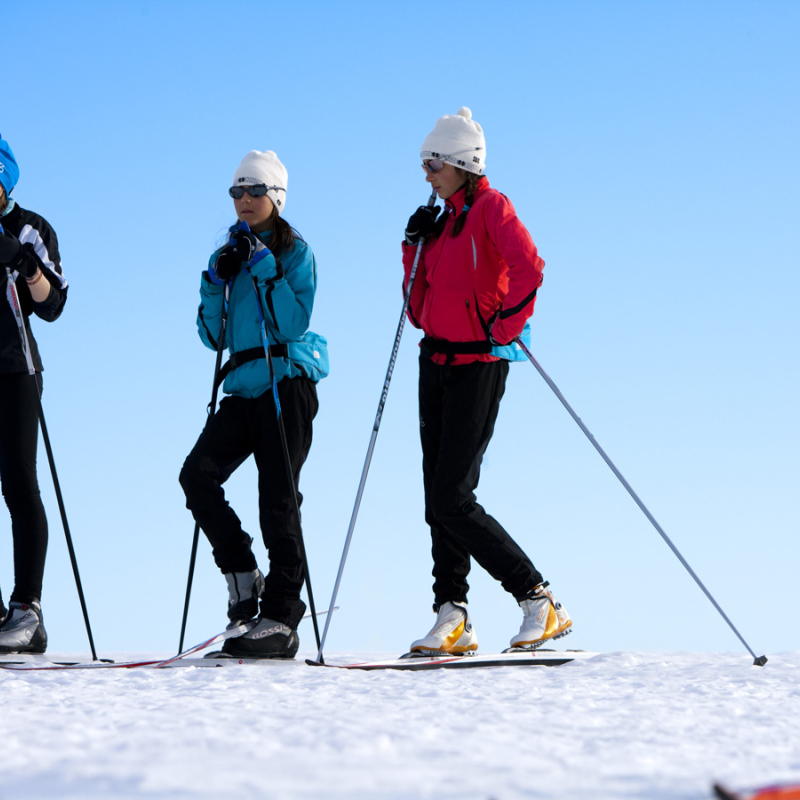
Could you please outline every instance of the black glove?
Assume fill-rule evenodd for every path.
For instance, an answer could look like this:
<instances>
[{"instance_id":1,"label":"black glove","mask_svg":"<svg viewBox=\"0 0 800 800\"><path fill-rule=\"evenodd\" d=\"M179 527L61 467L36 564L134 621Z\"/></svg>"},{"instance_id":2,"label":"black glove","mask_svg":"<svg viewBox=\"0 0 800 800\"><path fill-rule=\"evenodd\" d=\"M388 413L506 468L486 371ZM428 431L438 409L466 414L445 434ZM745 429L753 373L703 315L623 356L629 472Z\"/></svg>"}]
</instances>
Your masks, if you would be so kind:
<instances>
[{"instance_id":1,"label":"black glove","mask_svg":"<svg viewBox=\"0 0 800 800\"><path fill-rule=\"evenodd\" d=\"M0 265L10 267L14 265L20 254L21 246L18 239L16 237L3 233L0 237Z\"/></svg>"},{"instance_id":2,"label":"black glove","mask_svg":"<svg viewBox=\"0 0 800 800\"><path fill-rule=\"evenodd\" d=\"M242 231L238 231L233 234L229 243L233 245L242 262L246 263L250 261L257 250L264 249L264 246L254 233Z\"/></svg>"},{"instance_id":3,"label":"black glove","mask_svg":"<svg viewBox=\"0 0 800 800\"><path fill-rule=\"evenodd\" d=\"M417 245L422 238L425 238L433 232L437 216L441 210L441 206L420 206L409 219L405 232L405 240L408 245Z\"/></svg>"},{"instance_id":4,"label":"black glove","mask_svg":"<svg viewBox=\"0 0 800 800\"><path fill-rule=\"evenodd\" d=\"M213 268L217 277L224 282L232 280L239 272L243 263L249 262L254 246L250 240L251 234L239 233L232 237L227 245L220 251Z\"/></svg>"},{"instance_id":5,"label":"black glove","mask_svg":"<svg viewBox=\"0 0 800 800\"><path fill-rule=\"evenodd\" d=\"M32 278L37 272L39 268L39 260L31 244L21 245L17 238L8 234L1 234L0 239L0 266L8 266L12 271L16 270L23 278Z\"/></svg>"}]
</instances>

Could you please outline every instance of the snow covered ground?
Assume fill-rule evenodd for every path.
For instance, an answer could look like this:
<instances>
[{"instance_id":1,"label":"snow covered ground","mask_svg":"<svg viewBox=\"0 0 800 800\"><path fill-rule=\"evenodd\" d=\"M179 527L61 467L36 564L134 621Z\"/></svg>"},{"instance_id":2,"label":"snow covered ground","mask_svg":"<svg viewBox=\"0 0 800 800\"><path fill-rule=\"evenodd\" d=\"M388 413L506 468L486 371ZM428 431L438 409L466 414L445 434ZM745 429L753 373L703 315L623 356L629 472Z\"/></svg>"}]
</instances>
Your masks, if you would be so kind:
<instances>
[{"instance_id":1,"label":"snow covered ground","mask_svg":"<svg viewBox=\"0 0 800 800\"><path fill-rule=\"evenodd\" d=\"M525 667L416 673L348 671L307 667L302 661L259 667L112 670L14 673L0 670L0 799L5 800L125 800L129 798L273 798L277 800L455 798L510 800L517 798L686 800L710 797L714 779L739 788L800 778L800 652L771 656L766 668L754 667L746 654L646 653L622 652L555 668ZM328 661L343 663L386 654L328 654Z\"/></svg>"}]
</instances>

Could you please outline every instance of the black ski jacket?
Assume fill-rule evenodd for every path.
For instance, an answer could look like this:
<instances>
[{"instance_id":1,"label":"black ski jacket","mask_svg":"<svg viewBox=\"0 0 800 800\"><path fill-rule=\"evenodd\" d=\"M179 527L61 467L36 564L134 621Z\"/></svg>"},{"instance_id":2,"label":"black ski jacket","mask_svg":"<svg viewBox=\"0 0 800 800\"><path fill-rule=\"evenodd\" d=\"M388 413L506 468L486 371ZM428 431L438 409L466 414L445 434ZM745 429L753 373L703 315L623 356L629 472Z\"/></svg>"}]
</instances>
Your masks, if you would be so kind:
<instances>
[{"instance_id":1,"label":"black ski jacket","mask_svg":"<svg viewBox=\"0 0 800 800\"><path fill-rule=\"evenodd\" d=\"M25 279L15 280L22 309L34 367L38 373L43 369L36 342L30 329L29 318L32 312L49 323L59 318L66 301L68 285L62 271L56 233L45 219L33 212L23 209L17 204L10 211L0 218L0 224L6 233L16 236L22 244L30 243L39 261L39 266L51 286L49 296L41 303L34 302ZM5 267L0 267L0 373L26 372L28 368L20 340L20 334L11 304Z\"/></svg>"}]
</instances>

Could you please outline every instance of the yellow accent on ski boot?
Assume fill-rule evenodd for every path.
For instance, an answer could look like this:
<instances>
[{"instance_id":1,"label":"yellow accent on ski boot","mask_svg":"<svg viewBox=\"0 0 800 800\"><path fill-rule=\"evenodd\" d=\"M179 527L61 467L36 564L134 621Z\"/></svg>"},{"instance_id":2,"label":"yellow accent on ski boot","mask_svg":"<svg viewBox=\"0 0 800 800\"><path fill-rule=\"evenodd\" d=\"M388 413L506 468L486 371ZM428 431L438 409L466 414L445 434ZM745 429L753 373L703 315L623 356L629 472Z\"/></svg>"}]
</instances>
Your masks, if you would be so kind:
<instances>
[{"instance_id":1,"label":"yellow accent on ski boot","mask_svg":"<svg viewBox=\"0 0 800 800\"><path fill-rule=\"evenodd\" d=\"M548 588L549 584L545 582L533 588L528 597L519 602L524 614L523 621L518 634L511 639L509 650L532 650L541 646L544 642L562 637L571 632L572 622L567 611Z\"/></svg>"},{"instance_id":2,"label":"yellow accent on ski boot","mask_svg":"<svg viewBox=\"0 0 800 800\"><path fill-rule=\"evenodd\" d=\"M459 655L473 654L478 648L477 637L469 617L466 603L446 601L438 610L436 622L430 632L423 638L412 643L409 655L414 656Z\"/></svg>"}]
</instances>

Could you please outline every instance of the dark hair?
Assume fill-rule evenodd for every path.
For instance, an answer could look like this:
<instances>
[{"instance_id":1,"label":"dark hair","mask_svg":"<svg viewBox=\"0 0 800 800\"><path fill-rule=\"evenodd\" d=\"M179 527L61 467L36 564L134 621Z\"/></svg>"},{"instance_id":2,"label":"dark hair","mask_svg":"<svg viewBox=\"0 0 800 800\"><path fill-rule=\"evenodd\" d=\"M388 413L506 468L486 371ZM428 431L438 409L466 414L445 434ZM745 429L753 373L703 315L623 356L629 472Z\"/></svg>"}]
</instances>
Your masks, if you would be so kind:
<instances>
[{"instance_id":1,"label":"dark hair","mask_svg":"<svg viewBox=\"0 0 800 800\"><path fill-rule=\"evenodd\" d=\"M278 214L276 208L271 216L272 223L271 228L272 236L269 245L270 250L276 255L290 249L294 246L296 240L304 241L300 233Z\"/></svg>"},{"instance_id":2,"label":"dark hair","mask_svg":"<svg viewBox=\"0 0 800 800\"><path fill-rule=\"evenodd\" d=\"M452 237L458 236L462 231L466 221L466 216L474 201L475 192L482 176L456 167L457 172L462 175L464 182L460 188L466 187L464 208L461 213L456 219L451 232ZM446 211L439 219L433 232L430 238L438 238L441 234L449 217L449 212Z\"/></svg>"}]
</instances>

